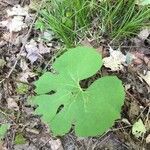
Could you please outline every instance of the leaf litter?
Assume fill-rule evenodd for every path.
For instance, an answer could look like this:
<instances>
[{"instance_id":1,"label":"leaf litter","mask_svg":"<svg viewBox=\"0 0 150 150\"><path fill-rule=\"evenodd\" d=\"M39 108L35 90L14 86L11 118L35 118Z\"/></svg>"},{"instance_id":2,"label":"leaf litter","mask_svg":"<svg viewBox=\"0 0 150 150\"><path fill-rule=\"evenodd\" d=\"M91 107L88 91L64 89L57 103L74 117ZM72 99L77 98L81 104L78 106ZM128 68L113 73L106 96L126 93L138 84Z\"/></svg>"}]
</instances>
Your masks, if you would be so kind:
<instances>
[{"instance_id":1,"label":"leaf litter","mask_svg":"<svg viewBox=\"0 0 150 150\"><path fill-rule=\"evenodd\" d=\"M26 107L26 103L23 101L26 99L26 95L21 93L17 98L11 96L15 94L16 90L20 83L14 80L18 80L29 84L29 89L26 94L30 96L32 93L28 92L32 90L30 83L37 78L37 73L34 73L45 60L44 55L54 55L50 51L55 47L50 42L46 44L45 43L35 39L34 36L38 34L39 36L39 30L37 33L34 28L32 31L36 32L35 35L31 35L30 39L26 44L28 48L24 48L24 53L16 67L14 72L11 77L12 79L7 81L6 83L2 83L5 88L1 89L0 103L6 111L8 108L8 101L9 103L9 107L14 111L18 111L18 106L20 112L27 117L24 121L20 118L20 122L28 126L28 132L25 133L30 141L32 141L35 145L39 147L43 145L49 149L50 149L50 145L54 144L54 148L61 146L68 145L64 148L66 149L70 146L80 149L81 147L84 149L90 146L95 146L95 148L99 148L103 142L99 139L94 138L82 139L76 139L75 135L71 131L71 133L65 136L65 138L70 138L69 142L63 141L63 137L61 140L55 141L49 137L49 131L42 131L47 129L47 127L41 123L39 118L34 117L25 115L25 110L31 111L31 108ZM129 102L127 101L123 110L123 114L125 118L129 123L128 125L134 125L135 121L131 119L133 115L134 119L140 113L142 113L140 117L141 117L143 121L143 125L145 125L145 119L144 119L147 114L147 107L149 103L148 91L149 83L149 71L147 71L149 59L149 51L148 47L145 47L145 42L148 43L149 29L143 29L137 37L133 40L135 45L135 46L139 47L131 51L127 49L124 53L120 45L119 52L116 47L111 49L105 45L99 45L99 47L107 47L108 51L109 51L110 55L105 55L103 60L107 59L113 61L112 66L107 63L105 67L101 72L105 74L106 72L112 74L120 71L121 75L117 74L125 83L128 87L126 89L128 93L127 98ZM8 15L0 22L2 28L2 22L4 27L8 29L4 33L7 38L3 38L2 45L2 50L5 49L5 52L1 51L2 66L0 78L3 79L8 72L12 65L17 53L20 48L19 44L10 41L21 36L21 39L24 39L29 26L33 15L28 12L28 8L25 8L19 5L16 5L11 8L6 9ZM119 132L119 129L123 127L126 121L123 121L116 124L116 129L118 129L116 132L114 132L117 137L109 133L106 137L104 141L108 141L105 143L106 147L110 144L106 143L112 140L113 143L119 143L125 136L129 137L131 132L132 128L123 128L123 132ZM129 106L133 99L137 101L138 109L136 108L136 112L130 115L126 109L130 108L131 110L133 105ZM138 148L140 147L140 144L138 145L133 138L126 139L130 142L124 147L135 147L136 143ZM50 41L53 40L54 35L46 31L43 32L46 32L41 34L45 36L46 42L50 39ZM7 148L11 147L11 144L9 136L13 138L14 130L11 134L7 133L6 138ZM149 137L148 135L149 131L146 127L145 142L149 144ZM31 132L36 129L41 132L40 137L37 136L36 132ZM25 148L30 149L29 143L25 144ZM10 48L12 43L17 48ZM16 28L15 24L18 20L18 28ZM73 139L72 145L68 143ZM39 125L44 130L37 128ZM5 101L10 98L14 100ZM33 148L31 143L33 150L38 148L36 147ZM17 116L12 115L14 119ZM49 45L53 47L53 48L49 48ZM121 56L121 60L119 60L119 56ZM6 54L6 49L9 50ZM21 40L21 44L24 42ZM51 141L47 143L45 141ZM95 44L92 43L91 46ZM5 45L10 45L9 47ZM8 38L8 40L4 39ZM49 59L52 57L48 57ZM20 149L24 147L22 146Z\"/></svg>"}]
</instances>

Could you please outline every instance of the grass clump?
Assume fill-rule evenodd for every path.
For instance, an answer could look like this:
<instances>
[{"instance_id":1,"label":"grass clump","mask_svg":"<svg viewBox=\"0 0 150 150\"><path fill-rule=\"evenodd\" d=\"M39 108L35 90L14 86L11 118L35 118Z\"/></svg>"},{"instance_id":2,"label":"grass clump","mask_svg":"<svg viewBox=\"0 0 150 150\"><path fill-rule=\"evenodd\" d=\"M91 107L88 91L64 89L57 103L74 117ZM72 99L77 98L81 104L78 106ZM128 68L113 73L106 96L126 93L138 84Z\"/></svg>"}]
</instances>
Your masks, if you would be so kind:
<instances>
[{"instance_id":1,"label":"grass clump","mask_svg":"<svg viewBox=\"0 0 150 150\"><path fill-rule=\"evenodd\" d=\"M148 9L148 6L140 7L136 4L136 0L103 0L99 1L95 0L70 0L72 1L66 0L48 0L45 6L45 8L40 11L40 15L38 21L39 22L44 24L45 28L53 30L68 47L74 46L77 42L82 37L93 27L93 23L95 19L99 21L97 22L98 30L94 31L99 33L97 35L108 35L108 38L112 40L117 40L137 34L137 33L142 27L146 26L150 18L150 9Z\"/></svg>"},{"instance_id":2,"label":"grass clump","mask_svg":"<svg viewBox=\"0 0 150 150\"><path fill-rule=\"evenodd\" d=\"M46 8L42 10L41 9L40 14L39 21L44 23L46 28L53 30L62 40L66 45L71 46L74 42L77 37L78 32L80 32L80 37L82 34L84 28L84 30L87 28L90 21L89 14L92 14L92 2L93 4L95 0L71 0L73 1L65 0L52 0L48 3L49 5L44 7Z\"/></svg>"},{"instance_id":3,"label":"grass clump","mask_svg":"<svg viewBox=\"0 0 150 150\"><path fill-rule=\"evenodd\" d=\"M99 6L100 10L101 9L99 17L99 21L102 31L102 33L106 33L108 36L114 40L115 39L119 39L127 37L132 35L136 35L139 30L144 26L148 25L148 21L150 18L150 10L147 6L139 8L135 3L137 2L134 0L117 0L113 2L112 0L105 0L104 2L103 0Z\"/></svg>"}]
</instances>

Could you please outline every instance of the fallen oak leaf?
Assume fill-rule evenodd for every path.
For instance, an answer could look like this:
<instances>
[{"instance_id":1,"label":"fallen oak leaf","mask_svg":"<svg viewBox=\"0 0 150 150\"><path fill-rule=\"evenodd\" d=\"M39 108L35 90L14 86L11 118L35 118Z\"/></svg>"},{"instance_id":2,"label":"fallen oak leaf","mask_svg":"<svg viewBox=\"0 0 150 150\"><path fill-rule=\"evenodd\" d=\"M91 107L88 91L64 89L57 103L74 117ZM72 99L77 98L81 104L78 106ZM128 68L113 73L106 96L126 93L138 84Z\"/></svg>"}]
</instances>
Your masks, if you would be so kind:
<instances>
[{"instance_id":1,"label":"fallen oak leaf","mask_svg":"<svg viewBox=\"0 0 150 150\"><path fill-rule=\"evenodd\" d=\"M114 51L111 47L110 50L110 56L108 57L103 58L104 65L106 68L110 68L112 70L110 71L115 71L122 70L123 69L123 65L122 64L126 62L126 56L121 53L123 52L115 50Z\"/></svg>"}]
</instances>

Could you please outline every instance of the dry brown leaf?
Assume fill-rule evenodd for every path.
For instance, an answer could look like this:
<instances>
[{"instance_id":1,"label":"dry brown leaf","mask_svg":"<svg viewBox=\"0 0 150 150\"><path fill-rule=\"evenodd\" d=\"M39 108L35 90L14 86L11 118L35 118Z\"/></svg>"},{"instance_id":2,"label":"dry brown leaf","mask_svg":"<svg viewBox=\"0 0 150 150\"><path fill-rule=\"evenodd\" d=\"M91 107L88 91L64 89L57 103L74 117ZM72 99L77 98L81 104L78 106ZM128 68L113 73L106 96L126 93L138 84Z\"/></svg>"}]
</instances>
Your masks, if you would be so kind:
<instances>
[{"instance_id":1,"label":"dry brown leaf","mask_svg":"<svg viewBox=\"0 0 150 150\"><path fill-rule=\"evenodd\" d=\"M135 118L139 115L140 111L140 107L137 103L133 101L134 102L131 102L129 110L128 114L129 112L128 116L129 115L130 120L131 119L134 119Z\"/></svg>"},{"instance_id":2,"label":"dry brown leaf","mask_svg":"<svg viewBox=\"0 0 150 150\"><path fill-rule=\"evenodd\" d=\"M89 38L86 38L82 40L81 43L83 46L92 47L93 47L88 39Z\"/></svg>"}]
</instances>

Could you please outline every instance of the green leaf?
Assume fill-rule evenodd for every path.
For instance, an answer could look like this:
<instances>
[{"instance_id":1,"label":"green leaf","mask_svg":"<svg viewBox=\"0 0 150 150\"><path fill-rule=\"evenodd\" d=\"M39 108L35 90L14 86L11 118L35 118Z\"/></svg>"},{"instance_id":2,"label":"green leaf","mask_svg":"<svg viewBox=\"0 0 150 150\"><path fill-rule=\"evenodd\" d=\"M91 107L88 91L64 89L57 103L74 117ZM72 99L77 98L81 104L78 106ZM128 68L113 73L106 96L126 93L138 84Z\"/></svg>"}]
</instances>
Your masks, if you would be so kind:
<instances>
[{"instance_id":1,"label":"green leaf","mask_svg":"<svg viewBox=\"0 0 150 150\"><path fill-rule=\"evenodd\" d=\"M21 83L20 82L17 86L16 91L18 94L25 94L28 90L29 86L28 88L28 85Z\"/></svg>"},{"instance_id":2,"label":"green leaf","mask_svg":"<svg viewBox=\"0 0 150 150\"><path fill-rule=\"evenodd\" d=\"M16 145L25 144L26 143L26 139L23 137L22 133L17 133L17 135L15 137L15 143Z\"/></svg>"},{"instance_id":3,"label":"green leaf","mask_svg":"<svg viewBox=\"0 0 150 150\"><path fill-rule=\"evenodd\" d=\"M43 31L45 27L45 24L41 21L43 20L39 19L37 21L36 19L35 25L34 25L36 30L40 29L38 30Z\"/></svg>"},{"instance_id":4,"label":"green leaf","mask_svg":"<svg viewBox=\"0 0 150 150\"><path fill-rule=\"evenodd\" d=\"M136 137L138 138L144 136L142 135L146 133L146 129L144 125L142 120L140 119L136 122L135 122L132 128L132 134Z\"/></svg>"},{"instance_id":5,"label":"green leaf","mask_svg":"<svg viewBox=\"0 0 150 150\"><path fill-rule=\"evenodd\" d=\"M114 76L108 77L103 77L97 80L91 85L86 89L81 89L79 82L82 80L92 76L101 68L102 64L102 59L100 54L96 50L92 48L82 47L76 47L78 48L71 49L55 60L53 67L56 71L55 75L49 72L46 73L35 83L36 87L36 91L39 95L34 97L32 101L40 106L36 110L36 114L43 114L43 120L48 123L50 127L55 135L63 135L69 131L74 124L75 131L78 136L94 136L99 135L103 133L113 125L114 121L120 117L121 106L123 105L125 95L123 86L121 82L118 78ZM55 94L47 94L51 91L55 91Z\"/></svg>"},{"instance_id":6,"label":"green leaf","mask_svg":"<svg viewBox=\"0 0 150 150\"><path fill-rule=\"evenodd\" d=\"M4 136L9 127L9 125L7 124L2 124L0 127L0 141Z\"/></svg>"}]
</instances>

